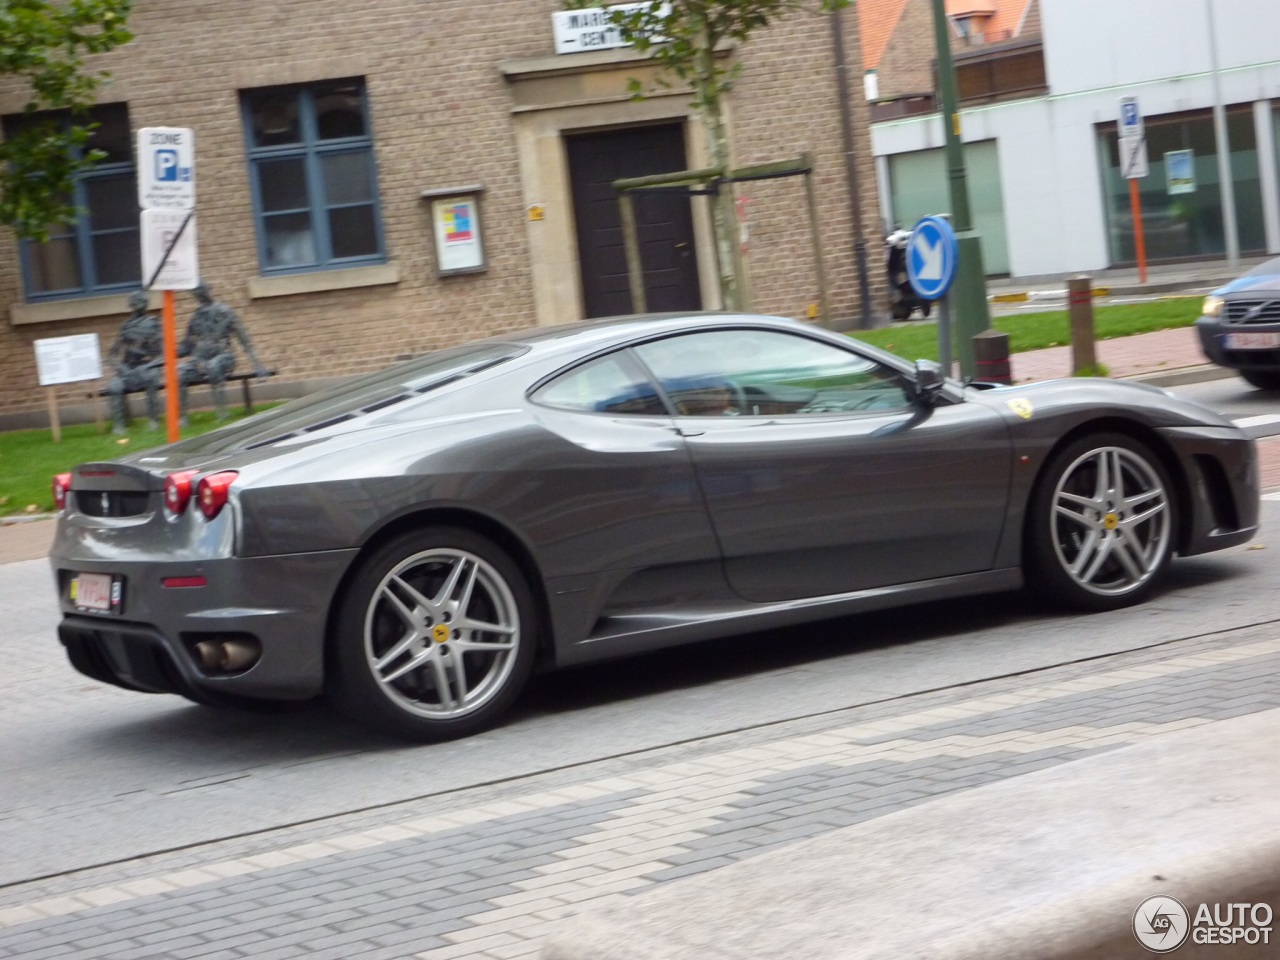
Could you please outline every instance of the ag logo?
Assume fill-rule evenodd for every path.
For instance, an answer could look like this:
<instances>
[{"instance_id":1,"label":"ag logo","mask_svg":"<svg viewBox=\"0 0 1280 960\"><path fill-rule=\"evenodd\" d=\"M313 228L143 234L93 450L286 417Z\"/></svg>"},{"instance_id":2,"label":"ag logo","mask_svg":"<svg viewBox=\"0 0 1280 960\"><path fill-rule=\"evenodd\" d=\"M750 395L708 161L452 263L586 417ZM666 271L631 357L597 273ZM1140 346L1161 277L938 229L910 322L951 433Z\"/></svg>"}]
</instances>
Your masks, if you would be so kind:
<instances>
[{"instance_id":1,"label":"ag logo","mask_svg":"<svg viewBox=\"0 0 1280 960\"><path fill-rule=\"evenodd\" d=\"M1034 408L1030 400L1023 398L1018 398L1005 401L1010 410L1024 420L1028 420L1033 416Z\"/></svg>"},{"instance_id":2,"label":"ag logo","mask_svg":"<svg viewBox=\"0 0 1280 960\"><path fill-rule=\"evenodd\" d=\"M1141 945L1151 952L1163 954L1174 951L1184 943L1188 935L1191 918L1182 903L1173 897L1158 895L1144 900L1135 911L1132 922L1134 934Z\"/></svg>"}]
</instances>

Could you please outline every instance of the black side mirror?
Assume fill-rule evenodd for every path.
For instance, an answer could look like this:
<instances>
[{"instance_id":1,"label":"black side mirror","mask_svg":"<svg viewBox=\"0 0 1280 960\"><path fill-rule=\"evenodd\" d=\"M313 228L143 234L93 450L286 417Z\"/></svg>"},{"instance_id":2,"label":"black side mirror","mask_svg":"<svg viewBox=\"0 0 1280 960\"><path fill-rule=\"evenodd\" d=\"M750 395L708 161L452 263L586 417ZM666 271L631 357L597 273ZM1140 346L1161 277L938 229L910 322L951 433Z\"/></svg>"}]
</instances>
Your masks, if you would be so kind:
<instances>
[{"instance_id":1,"label":"black side mirror","mask_svg":"<svg viewBox=\"0 0 1280 960\"><path fill-rule=\"evenodd\" d=\"M921 359L916 361L913 388L914 397L915 401L927 406L933 405L945 382L945 378L942 366L934 361Z\"/></svg>"}]
</instances>

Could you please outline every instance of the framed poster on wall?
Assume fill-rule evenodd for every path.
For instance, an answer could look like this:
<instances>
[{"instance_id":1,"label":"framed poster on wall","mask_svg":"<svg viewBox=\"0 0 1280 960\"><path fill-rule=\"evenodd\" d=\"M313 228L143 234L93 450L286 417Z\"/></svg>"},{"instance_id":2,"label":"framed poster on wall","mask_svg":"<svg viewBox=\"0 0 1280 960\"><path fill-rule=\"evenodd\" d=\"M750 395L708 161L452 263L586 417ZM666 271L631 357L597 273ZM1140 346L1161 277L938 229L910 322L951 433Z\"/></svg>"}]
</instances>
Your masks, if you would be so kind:
<instances>
[{"instance_id":1,"label":"framed poster on wall","mask_svg":"<svg viewBox=\"0 0 1280 960\"><path fill-rule=\"evenodd\" d=\"M480 185L470 187L423 191L422 197L430 202L438 272L440 276L480 272L487 269L481 230L479 196L483 189Z\"/></svg>"}]
</instances>

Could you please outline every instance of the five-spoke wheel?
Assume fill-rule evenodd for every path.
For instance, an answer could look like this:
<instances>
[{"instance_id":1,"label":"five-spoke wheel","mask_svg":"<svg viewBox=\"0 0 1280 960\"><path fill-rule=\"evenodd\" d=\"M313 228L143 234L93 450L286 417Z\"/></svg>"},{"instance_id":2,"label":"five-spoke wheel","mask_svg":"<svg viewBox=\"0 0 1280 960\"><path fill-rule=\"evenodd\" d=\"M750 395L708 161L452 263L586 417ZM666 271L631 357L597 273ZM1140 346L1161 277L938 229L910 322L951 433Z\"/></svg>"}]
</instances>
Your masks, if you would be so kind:
<instances>
[{"instance_id":1,"label":"five-spoke wheel","mask_svg":"<svg viewBox=\"0 0 1280 960\"><path fill-rule=\"evenodd\" d=\"M1104 610L1136 603L1151 591L1170 561L1174 545L1174 504L1169 481L1159 459L1142 443L1121 434L1099 434L1078 439L1059 451L1046 467L1032 500L1028 518L1028 562L1033 579L1060 599L1077 608Z\"/></svg>"},{"instance_id":2,"label":"five-spoke wheel","mask_svg":"<svg viewBox=\"0 0 1280 960\"><path fill-rule=\"evenodd\" d=\"M410 532L389 541L366 560L351 583L339 611L331 664L330 693L343 711L392 732L425 740L439 740L468 735L495 722L520 692L531 670L536 643L531 599L523 577L507 555L488 540L464 529L437 528Z\"/></svg>"}]
</instances>

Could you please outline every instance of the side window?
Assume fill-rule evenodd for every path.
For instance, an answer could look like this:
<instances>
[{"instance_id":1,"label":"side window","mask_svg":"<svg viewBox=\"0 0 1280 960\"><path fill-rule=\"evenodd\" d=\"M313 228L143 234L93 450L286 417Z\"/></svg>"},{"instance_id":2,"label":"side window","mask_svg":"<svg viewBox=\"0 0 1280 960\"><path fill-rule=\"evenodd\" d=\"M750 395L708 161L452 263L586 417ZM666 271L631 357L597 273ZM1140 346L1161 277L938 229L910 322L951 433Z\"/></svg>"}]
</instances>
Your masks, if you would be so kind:
<instances>
[{"instance_id":1,"label":"side window","mask_svg":"<svg viewBox=\"0 0 1280 960\"><path fill-rule=\"evenodd\" d=\"M578 366L539 388L532 396L532 400L546 405L570 410L615 414L667 415L667 411L652 383L626 353L616 353Z\"/></svg>"},{"instance_id":2,"label":"side window","mask_svg":"<svg viewBox=\"0 0 1280 960\"><path fill-rule=\"evenodd\" d=\"M255 89L243 93L242 101L261 268L265 274L341 267L384 261L385 254L377 192L372 139L364 82L358 78L299 86Z\"/></svg>"},{"instance_id":3,"label":"side window","mask_svg":"<svg viewBox=\"0 0 1280 960\"><path fill-rule=\"evenodd\" d=\"M88 121L97 125L80 151L93 149L103 154L96 164L76 176L69 204L81 211L74 222L52 226L45 242L23 240L20 245L24 288L27 300L36 301L100 294L136 288L141 281L141 266L136 176L128 111L126 104L108 104L90 108ZM7 140L33 124L69 125L70 115L58 112L4 117L4 130Z\"/></svg>"},{"instance_id":4,"label":"side window","mask_svg":"<svg viewBox=\"0 0 1280 960\"><path fill-rule=\"evenodd\" d=\"M757 330L728 330L682 335L648 343L635 349L640 358L653 372L679 413L688 416L782 416L841 412L897 410L911 405L899 372L851 352L799 335Z\"/></svg>"}]
</instances>

